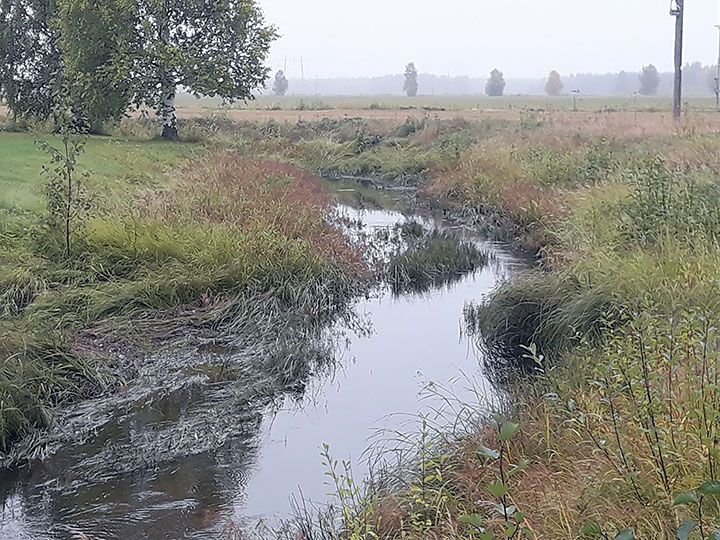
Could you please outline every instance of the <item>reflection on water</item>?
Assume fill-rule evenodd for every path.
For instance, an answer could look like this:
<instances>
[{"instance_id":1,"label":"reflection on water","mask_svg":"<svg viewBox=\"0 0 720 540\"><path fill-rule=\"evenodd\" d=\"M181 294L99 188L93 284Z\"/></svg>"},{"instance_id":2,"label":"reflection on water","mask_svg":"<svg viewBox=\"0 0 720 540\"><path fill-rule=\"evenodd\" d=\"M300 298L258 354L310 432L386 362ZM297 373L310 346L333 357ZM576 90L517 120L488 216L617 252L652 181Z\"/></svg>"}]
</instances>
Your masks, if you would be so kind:
<instances>
[{"instance_id":1,"label":"reflection on water","mask_svg":"<svg viewBox=\"0 0 720 540\"><path fill-rule=\"evenodd\" d=\"M500 246L483 242L481 246L495 256L494 263L452 284L420 294L395 297L386 292L359 304L358 313L372 322L373 332L368 336L349 333L343 347L336 349L339 370L322 369L327 342L295 353L319 358L300 376L304 396L271 366L269 348L261 346L217 351L207 347L167 351L147 361L137 378L121 394L84 403L62 413L50 443L52 458L29 469L0 475L0 539L20 539L93 538L219 538L230 523L252 523L288 514L290 497L301 486L304 497L323 502L327 494L320 456L323 443L330 444L334 457L358 462L370 436L379 429L401 429L408 418L429 404L420 400L418 395L429 382L449 384L461 374L478 372L478 359L469 344L461 339L460 323L465 302L479 299L525 263ZM390 227L407 219L398 212L344 209L350 218L362 220L369 228Z\"/></svg>"}]
</instances>

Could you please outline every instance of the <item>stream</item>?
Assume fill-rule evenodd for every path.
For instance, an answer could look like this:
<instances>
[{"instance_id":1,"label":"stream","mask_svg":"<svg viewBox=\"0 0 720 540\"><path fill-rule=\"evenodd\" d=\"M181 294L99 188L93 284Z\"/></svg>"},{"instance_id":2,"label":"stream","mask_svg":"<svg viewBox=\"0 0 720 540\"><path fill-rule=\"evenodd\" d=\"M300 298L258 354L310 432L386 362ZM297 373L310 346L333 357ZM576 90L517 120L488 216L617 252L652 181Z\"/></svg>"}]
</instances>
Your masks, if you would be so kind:
<instances>
[{"instance_id":1,"label":"stream","mask_svg":"<svg viewBox=\"0 0 720 540\"><path fill-rule=\"evenodd\" d=\"M62 432L49 458L21 470L0 473L0 540L111 539L225 539L235 527L279 522L291 513L291 495L320 505L330 498L320 451L328 444L333 458L352 460L357 479L367 471L362 454L379 431L417 430L417 416L434 403L427 386L442 385L460 396L469 391L464 376L471 376L490 400L494 390L482 377L481 360L470 339L462 337L462 313L467 302L480 300L501 281L528 267L527 261L502 244L486 242L466 230L427 216L413 216L390 210L341 208L351 219L360 219L368 230L390 228L411 218L445 228L474 242L490 254L492 263L452 283L420 293L394 294L385 290L359 302L355 308L360 320L370 323L367 333L338 328L334 339L304 353L317 355L319 368L307 373L300 388L258 373L258 365L269 368L267 348L253 345L228 351L199 348L159 352L119 394L79 403L62 414ZM232 380L221 375L232 369Z\"/></svg>"}]
</instances>

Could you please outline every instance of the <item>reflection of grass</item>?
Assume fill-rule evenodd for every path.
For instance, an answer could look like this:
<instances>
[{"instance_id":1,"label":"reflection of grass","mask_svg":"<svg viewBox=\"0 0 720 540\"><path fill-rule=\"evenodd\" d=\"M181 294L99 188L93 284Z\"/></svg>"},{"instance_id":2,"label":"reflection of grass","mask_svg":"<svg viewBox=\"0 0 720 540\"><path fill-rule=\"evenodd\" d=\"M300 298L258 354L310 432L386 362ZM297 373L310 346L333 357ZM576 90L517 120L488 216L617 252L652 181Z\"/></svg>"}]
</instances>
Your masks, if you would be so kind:
<instances>
[{"instance_id":1,"label":"reflection of grass","mask_svg":"<svg viewBox=\"0 0 720 540\"><path fill-rule=\"evenodd\" d=\"M435 230L427 234L419 223L409 222L401 226L401 237L406 242L408 247L393 257L387 266L387 279L395 295L407 292L421 292L433 287L450 283L486 264L488 257L486 253L478 249L473 243L459 239L445 232Z\"/></svg>"},{"instance_id":2,"label":"reflection of grass","mask_svg":"<svg viewBox=\"0 0 720 540\"><path fill-rule=\"evenodd\" d=\"M328 190L335 194L339 202L348 206L361 210L377 210L381 209L386 210L393 210L401 212L409 210L411 206L410 197L404 193L392 190L379 189L375 187L363 185L360 181L352 180L325 180L324 183Z\"/></svg>"}]
</instances>

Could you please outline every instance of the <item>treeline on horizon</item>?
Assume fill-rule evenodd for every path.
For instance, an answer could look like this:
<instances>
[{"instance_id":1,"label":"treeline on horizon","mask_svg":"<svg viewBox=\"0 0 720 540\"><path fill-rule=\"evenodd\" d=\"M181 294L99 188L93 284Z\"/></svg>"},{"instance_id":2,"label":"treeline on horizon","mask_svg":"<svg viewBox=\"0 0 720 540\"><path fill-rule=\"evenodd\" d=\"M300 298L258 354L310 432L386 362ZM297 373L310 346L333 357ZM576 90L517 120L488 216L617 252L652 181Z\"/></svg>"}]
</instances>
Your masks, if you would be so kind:
<instances>
[{"instance_id":1,"label":"treeline on horizon","mask_svg":"<svg viewBox=\"0 0 720 540\"><path fill-rule=\"evenodd\" d=\"M305 80L290 78L287 95L403 95L404 75L397 74L374 77L305 78ZM640 90L640 70L633 72L625 72L598 74L591 73L561 74L564 86L563 94L568 95L575 89L586 95L633 95ZM420 95L463 95L484 94L488 77L451 76L420 73L418 79ZM683 72L683 88L686 96L705 96L714 95L715 78L717 74L717 66L705 66L698 62L685 64ZM545 95L545 85L548 78L514 78L506 72L505 77L506 82L505 95ZM657 95L666 96L672 95L673 73L665 72L659 74L660 78ZM263 94L272 95L269 86Z\"/></svg>"}]
</instances>

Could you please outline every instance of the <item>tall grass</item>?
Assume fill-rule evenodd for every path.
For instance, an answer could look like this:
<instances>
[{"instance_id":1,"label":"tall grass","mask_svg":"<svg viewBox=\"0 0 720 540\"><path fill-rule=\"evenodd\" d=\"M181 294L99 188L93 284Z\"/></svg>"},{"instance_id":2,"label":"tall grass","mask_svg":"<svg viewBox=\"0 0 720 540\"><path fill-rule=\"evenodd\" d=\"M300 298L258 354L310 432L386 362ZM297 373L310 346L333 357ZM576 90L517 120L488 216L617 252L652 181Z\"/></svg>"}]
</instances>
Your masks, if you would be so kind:
<instances>
[{"instance_id":1,"label":"tall grass","mask_svg":"<svg viewBox=\"0 0 720 540\"><path fill-rule=\"evenodd\" d=\"M422 292L431 288L452 282L488 263L488 255L471 242L457 238L448 232L435 229L427 232L418 222L409 222L399 226L402 243L397 251L387 262L385 270L386 279L394 295L398 295L409 292Z\"/></svg>"},{"instance_id":2,"label":"tall grass","mask_svg":"<svg viewBox=\"0 0 720 540\"><path fill-rule=\"evenodd\" d=\"M180 179L170 188L138 192L133 199L102 208L90 218L74 245L74 258L66 259L63 243L40 227L8 239L9 250L0 277L3 325L14 331L3 338L0 426L1 451L29 430L47 423L52 405L102 391L108 384L98 382L103 365L112 363L107 359L90 360L86 353L94 347L83 342L92 335L111 340L120 351L129 341L163 339L176 334L180 329L205 326L228 332L241 331L248 304L261 303L276 313L318 324L331 320L362 288L365 270L362 256L328 220L333 205L316 178L292 166L265 161L248 160L226 152L190 163L179 171ZM145 321L136 327L132 321Z\"/></svg>"},{"instance_id":3,"label":"tall grass","mask_svg":"<svg viewBox=\"0 0 720 540\"><path fill-rule=\"evenodd\" d=\"M399 473L372 478L374 490L349 504L339 537L351 538L358 529L378 538L585 538L708 538L720 532L720 470L716 428L720 404L717 399L718 353L717 322L720 257L716 171L717 140L682 128L672 135L648 125L645 139L634 138L640 128L612 136L604 126L580 131L527 120L516 130L479 139L436 163L422 194L451 213L485 217L540 254L545 266L498 288L484 303L466 308L466 321L484 351L488 370L508 398L502 411L520 427L511 444L498 444L498 423L492 420L493 407L473 405L474 420L459 435L455 429L463 417L459 413L430 437L422 426L413 459L403 464ZM498 497L522 515L522 526L498 531L496 525L510 526L508 515L497 517ZM533 376L508 376L510 368L519 366ZM423 128L432 148L437 149L437 135Z\"/></svg>"}]
</instances>

